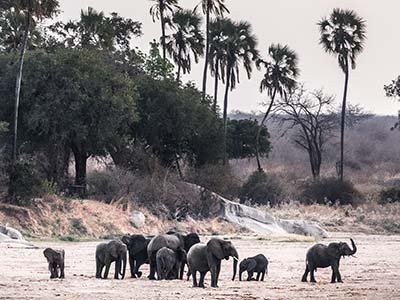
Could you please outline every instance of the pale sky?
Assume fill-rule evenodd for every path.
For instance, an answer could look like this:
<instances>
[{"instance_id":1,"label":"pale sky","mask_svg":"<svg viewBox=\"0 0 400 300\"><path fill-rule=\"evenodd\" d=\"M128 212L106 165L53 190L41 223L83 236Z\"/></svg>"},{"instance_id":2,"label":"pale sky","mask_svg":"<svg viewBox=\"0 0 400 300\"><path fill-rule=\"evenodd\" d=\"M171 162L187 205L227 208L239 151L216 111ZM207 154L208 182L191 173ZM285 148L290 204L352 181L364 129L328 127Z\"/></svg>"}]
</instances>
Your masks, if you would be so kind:
<instances>
[{"instance_id":1,"label":"pale sky","mask_svg":"<svg viewBox=\"0 0 400 300\"><path fill-rule=\"evenodd\" d=\"M358 58L356 70L352 71L350 75L349 92L349 103L354 104L360 104L366 111L377 114L395 115L400 107L399 103L385 97L383 87L400 74L400 43L398 14L400 10L400 0L246 0L225 0L231 12L230 17L235 20L246 20L252 24L254 33L258 36L260 54L266 57L268 46L272 43L278 43L287 44L298 53L301 72L300 81L305 83L308 89L318 89L323 88L327 93L335 95L339 106L343 92L344 76L338 66L336 58L325 53L318 42L319 36L318 28L316 24L322 16L327 16L335 7L353 9L366 20L367 28L367 38L364 51ZM123 16L142 22L144 35L140 38L134 39L133 44L147 52L150 41L160 36L160 23L153 23L148 11L152 2L147 0L60 0L62 13L59 17L64 20L79 19L80 9L85 9L89 6L106 13L116 12ZM259 92L259 83L262 77L262 73L255 69L251 79L247 79L244 70L241 74L241 82L231 94L228 111L239 110L247 112L265 110L261 104L269 99ZM194 66L191 74L185 77L184 80L192 80L201 88L203 60L199 64ZM180 5L185 8L192 8L201 0L180 0ZM213 79L209 79L208 93L213 94ZM223 88L220 88L221 94L219 98L221 105Z\"/></svg>"}]
</instances>

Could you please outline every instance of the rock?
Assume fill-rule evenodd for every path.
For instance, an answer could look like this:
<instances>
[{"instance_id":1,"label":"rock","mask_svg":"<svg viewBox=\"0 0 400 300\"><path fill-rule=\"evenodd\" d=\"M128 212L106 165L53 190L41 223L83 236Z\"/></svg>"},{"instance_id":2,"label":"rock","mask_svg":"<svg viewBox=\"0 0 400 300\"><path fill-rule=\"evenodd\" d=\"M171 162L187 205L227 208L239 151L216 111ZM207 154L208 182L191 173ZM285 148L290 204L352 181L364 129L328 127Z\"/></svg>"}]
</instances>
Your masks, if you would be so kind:
<instances>
[{"instance_id":1,"label":"rock","mask_svg":"<svg viewBox=\"0 0 400 300\"><path fill-rule=\"evenodd\" d=\"M9 227L6 225L4 225L0 224L0 233L7 235L9 238L19 240L23 240L23 237L21 233L17 230L11 227Z\"/></svg>"},{"instance_id":2,"label":"rock","mask_svg":"<svg viewBox=\"0 0 400 300\"><path fill-rule=\"evenodd\" d=\"M145 222L145 216L142 212L138 211L132 211L130 216L129 218L131 225L138 229L144 226Z\"/></svg>"},{"instance_id":3,"label":"rock","mask_svg":"<svg viewBox=\"0 0 400 300\"><path fill-rule=\"evenodd\" d=\"M0 233L0 245L4 245L7 247L12 247L12 245L27 248L36 248L32 243L27 241L23 239L13 239L9 237L9 236L2 233Z\"/></svg>"},{"instance_id":4,"label":"rock","mask_svg":"<svg viewBox=\"0 0 400 300\"><path fill-rule=\"evenodd\" d=\"M238 203L228 200L213 192L209 192L207 198L203 203L207 210L207 217L220 217L233 224L247 229L248 230L256 233L265 234L274 234L278 235L287 234L295 234L299 235L312 236L319 239L328 237L328 233L317 223L301 220L288 220L276 218L264 211ZM205 189L195 185L191 185L201 192Z\"/></svg>"}]
</instances>

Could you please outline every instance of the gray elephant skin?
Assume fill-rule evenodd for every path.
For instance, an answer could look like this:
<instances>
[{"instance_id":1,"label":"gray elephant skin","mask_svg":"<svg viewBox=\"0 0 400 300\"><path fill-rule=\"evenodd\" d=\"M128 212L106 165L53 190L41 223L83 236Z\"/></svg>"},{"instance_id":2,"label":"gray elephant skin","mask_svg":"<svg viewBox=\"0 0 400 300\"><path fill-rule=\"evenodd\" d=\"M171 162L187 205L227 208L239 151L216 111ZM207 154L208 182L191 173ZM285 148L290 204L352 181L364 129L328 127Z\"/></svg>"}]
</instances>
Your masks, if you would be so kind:
<instances>
[{"instance_id":1,"label":"gray elephant skin","mask_svg":"<svg viewBox=\"0 0 400 300\"><path fill-rule=\"evenodd\" d=\"M65 278L64 270L64 266L65 252L63 249L58 249L46 248L43 252L44 255L47 260L48 264L48 268L50 272L50 279L61 278Z\"/></svg>"},{"instance_id":2,"label":"gray elephant skin","mask_svg":"<svg viewBox=\"0 0 400 300\"><path fill-rule=\"evenodd\" d=\"M258 255L244 259L239 265L239 279L241 282L242 278L242 273L246 271L247 271L248 274L247 281L255 280L258 281L261 279L261 281L264 281L264 277L265 275L268 271L268 261L266 257L262 254L258 254ZM252 278L254 273L258 273L256 279Z\"/></svg>"},{"instance_id":3,"label":"gray elephant skin","mask_svg":"<svg viewBox=\"0 0 400 300\"><path fill-rule=\"evenodd\" d=\"M168 280L173 279L177 279L182 265L186 262L186 250L179 248L175 251L166 247L162 247L156 254L157 274L157 279L160 280L164 279Z\"/></svg>"},{"instance_id":4,"label":"gray elephant skin","mask_svg":"<svg viewBox=\"0 0 400 300\"><path fill-rule=\"evenodd\" d=\"M181 234L177 233L171 233L173 234L156 235L150 242L147 248L148 255L150 267L150 273L148 277L150 280L154 280L157 267L156 257L157 251L164 247L168 248L175 251L178 249L184 249L187 253L191 247L196 244L200 242L199 236L195 233L190 233L186 235ZM180 269L179 279L183 279L184 268L185 264L182 264L181 271Z\"/></svg>"},{"instance_id":5,"label":"gray elephant skin","mask_svg":"<svg viewBox=\"0 0 400 300\"><path fill-rule=\"evenodd\" d=\"M231 256L233 259L233 275L232 280L234 280L236 275L239 256L237 251L231 242L215 238L213 238L206 244L198 244L193 246L188 253L187 258L189 269L193 279L193 287L204 287L204 278L207 272L211 271L211 287L217 288L221 265L221 261L224 259L228 260ZM201 273L199 283L197 283L197 272Z\"/></svg>"},{"instance_id":6,"label":"gray elephant skin","mask_svg":"<svg viewBox=\"0 0 400 300\"><path fill-rule=\"evenodd\" d=\"M138 235L124 235L121 240L126 244L129 254L129 260L131 276L133 278L139 278L142 276L142 272L139 271L139 268L144 264L149 263L148 258L147 247L150 241L154 236L148 237L142 235Z\"/></svg>"},{"instance_id":7,"label":"gray elephant skin","mask_svg":"<svg viewBox=\"0 0 400 300\"><path fill-rule=\"evenodd\" d=\"M343 242L335 243L330 243L329 245L317 244L310 248L307 253L306 258L306 268L302 278L302 282L307 282L307 277L310 272L310 282L316 282L314 275L314 272L319 268L323 268L332 267L332 272L331 283L342 282L341 275L339 271L339 266L341 257L355 255L357 248L352 238L351 240L353 250L350 248L348 244Z\"/></svg>"},{"instance_id":8,"label":"gray elephant skin","mask_svg":"<svg viewBox=\"0 0 400 300\"><path fill-rule=\"evenodd\" d=\"M107 243L102 243L96 246L96 278L100 278L107 279L111 264L111 263L115 262L115 268L114 279L119 279L119 275L121 275L121 279L124 279L125 275L127 260L127 246L119 240L114 240ZM104 266L105 268L104 274L102 277L102 273Z\"/></svg>"}]
</instances>

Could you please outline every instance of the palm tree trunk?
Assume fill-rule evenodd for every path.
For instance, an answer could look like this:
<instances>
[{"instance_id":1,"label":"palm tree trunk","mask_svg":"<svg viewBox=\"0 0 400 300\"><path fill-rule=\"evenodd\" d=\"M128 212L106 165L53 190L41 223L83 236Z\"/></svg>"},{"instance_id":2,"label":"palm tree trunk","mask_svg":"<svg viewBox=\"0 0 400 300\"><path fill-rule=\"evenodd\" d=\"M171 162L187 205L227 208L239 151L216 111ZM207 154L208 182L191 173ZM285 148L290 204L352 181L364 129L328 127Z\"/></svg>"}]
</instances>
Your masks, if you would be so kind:
<instances>
[{"instance_id":1,"label":"palm tree trunk","mask_svg":"<svg viewBox=\"0 0 400 300\"><path fill-rule=\"evenodd\" d=\"M182 65L180 61L178 61L178 66L177 75L177 79L176 79L178 83L180 82L181 72L181 68L182 70L181 65ZM179 52L179 58L181 58L182 49L180 47Z\"/></svg>"},{"instance_id":2,"label":"palm tree trunk","mask_svg":"<svg viewBox=\"0 0 400 300\"><path fill-rule=\"evenodd\" d=\"M218 59L216 59L215 68L215 76L214 93L214 98L213 109L215 113L217 110L217 105L218 93L219 75L219 64Z\"/></svg>"},{"instance_id":3,"label":"palm tree trunk","mask_svg":"<svg viewBox=\"0 0 400 300\"><path fill-rule=\"evenodd\" d=\"M230 80L231 68L229 67L229 63L227 64L226 79L226 85L224 101L223 115L224 133L223 137L224 141L222 142L224 142L223 165L226 165L228 160L227 155L227 115L228 99L230 84Z\"/></svg>"},{"instance_id":4,"label":"palm tree trunk","mask_svg":"<svg viewBox=\"0 0 400 300\"><path fill-rule=\"evenodd\" d=\"M29 1L29 5L26 22L26 26L24 34L24 38L22 46L20 53L19 62L19 69L16 80L15 94L15 98L13 128L13 134L12 155L12 166L14 166L17 158L17 144L18 122L19 105L20 99L20 95L22 80L24 60L28 41L31 22L31 1Z\"/></svg>"},{"instance_id":5,"label":"palm tree trunk","mask_svg":"<svg viewBox=\"0 0 400 300\"><path fill-rule=\"evenodd\" d=\"M203 78L202 95L203 100L204 100L206 95L207 81L208 70L209 56L209 50L210 44L209 46L210 40L209 42L210 36L209 30L210 18L210 11L209 4L207 4L206 15L206 41L205 58L205 62L203 74Z\"/></svg>"},{"instance_id":6,"label":"palm tree trunk","mask_svg":"<svg viewBox=\"0 0 400 300\"><path fill-rule=\"evenodd\" d=\"M344 143L345 123L346 110L347 94L348 88L349 74L349 70L348 59L346 58L345 64L346 62L345 81L344 90L342 107L341 118L341 129L340 150L340 171L339 169L340 175L340 181L343 181L344 177L343 172L344 174Z\"/></svg>"},{"instance_id":7,"label":"palm tree trunk","mask_svg":"<svg viewBox=\"0 0 400 300\"><path fill-rule=\"evenodd\" d=\"M166 36L165 27L164 9L164 5L163 0L160 0L160 16L162 35L161 41L162 47L163 59L165 62L166 58L166 53L165 36Z\"/></svg>"},{"instance_id":8,"label":"palm tree trunk","mask_svg":"<svg viewBox=\"0 0 400 300\"><path fill-rule=\"evenodd\" d=\"M269 115L274 103L274 101L276 94L276 89L274 89L271 99L270 105L269 106L266 112L258 129L256 139L256 156L258 171L262 173L263 169L260 162L259 151L259 141L261 133L261 131L263 127L265 122Z\"/></svg>"}]
</instances>

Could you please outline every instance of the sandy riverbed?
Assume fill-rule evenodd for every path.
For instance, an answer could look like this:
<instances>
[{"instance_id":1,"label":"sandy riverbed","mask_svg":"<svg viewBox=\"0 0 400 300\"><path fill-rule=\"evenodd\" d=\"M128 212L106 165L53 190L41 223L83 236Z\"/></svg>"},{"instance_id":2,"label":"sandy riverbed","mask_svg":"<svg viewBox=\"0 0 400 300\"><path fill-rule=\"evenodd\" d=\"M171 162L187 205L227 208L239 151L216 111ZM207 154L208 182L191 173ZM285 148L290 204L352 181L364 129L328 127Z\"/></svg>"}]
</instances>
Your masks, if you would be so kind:
<instances>
[{"instance_id":1,"label":"sandy riverbed","mask_svg":"<svg viewBox=\"0 0 400 300\"><path fill-rule=\"evenodd\" d=\"M279 240L249 240L244 237L233 240L242 258L264 252L270 261L269 273L265 282L247 282L231 281L232 269L232 261L223 261L221 276L218 289L209 288L209 274L206 278L207 289L191 288L191 281L149 281L146 277L139 279L128 278L122 281L110 280L97 280L93 277L95 272L94 251L97 242L71 243L54 243L38 242L39 249L13 249L0 246L0 299L158 299L183 299L187 300L204 299L307 299L321 297L328 299L400 299L400 236L353 235L359 249L356 258L347 258L341 261L341 271L344 284L330 284L330 269L319 269L316 274L317 284L301 283L300 279L304 269L304 260L306 251L313 243L301 241L297 242ZM65 248L66 254L66 280L49 280L46 262L42 254L43 248L48 246ZM347 240L350 234L334 234L333 238L322 242L327 243L331 240ZM149 274L147 265L143 267L144 275Z\"/></svg>"}]
</instances>

